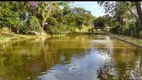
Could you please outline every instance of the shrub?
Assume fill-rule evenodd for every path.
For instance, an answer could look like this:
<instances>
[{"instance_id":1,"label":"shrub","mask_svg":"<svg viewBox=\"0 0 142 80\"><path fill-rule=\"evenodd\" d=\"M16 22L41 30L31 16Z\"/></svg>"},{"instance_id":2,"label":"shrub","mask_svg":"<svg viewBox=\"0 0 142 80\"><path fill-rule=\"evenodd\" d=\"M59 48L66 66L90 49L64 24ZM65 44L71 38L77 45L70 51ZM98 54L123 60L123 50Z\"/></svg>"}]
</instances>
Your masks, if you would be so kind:
<instances>
[{"instance_id":1,"label":"shrub","mask_svg":"<svg viewBox=\"0 0 142 80\"><path fill-rule=\"evenodd\" d=\"M56 25L57 24L57 20L53 17L49 17L47 20L48 24L51 25Z\"/></svg>"},{"instance_id":2,"label":"shrub","mask_svg":"<svg viewBox=\"0 0 142 80\"><path fill-rule=\"evenodd\" d=\"M38 33L42 32L42 29L39 22L37 18L33 16L31 16L27 22L21 22L20 27L20 32L25 34L34 33Z\"/></svg>"},{"instance_id":3,"label":"shrub","mask_svg":"<svg viewBox=\"0 0 142 80\"><path fill-rule=\"evenodd\" d=\"M60 34L68 32L67 31L67 26L61 23L59 23L54 26L50 27L51 32L54 34Z\"/></svg>"}]
</instances>

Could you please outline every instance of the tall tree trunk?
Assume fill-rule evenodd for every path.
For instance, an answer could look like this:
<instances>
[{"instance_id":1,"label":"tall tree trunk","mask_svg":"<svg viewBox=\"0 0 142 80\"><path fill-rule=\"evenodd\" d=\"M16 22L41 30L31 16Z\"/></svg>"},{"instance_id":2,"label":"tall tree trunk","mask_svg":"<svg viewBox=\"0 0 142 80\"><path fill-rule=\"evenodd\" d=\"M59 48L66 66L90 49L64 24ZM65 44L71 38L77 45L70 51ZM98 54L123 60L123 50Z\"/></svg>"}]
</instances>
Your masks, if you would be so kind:
<instances>
[{"instance_id":1,"label":"tall tree trunk","mask_svg":"<svg viewBox=\"0 0 142 80\"><path fill-rule=\"evenodd\" d=\"M44 29L45 23L43 19L41 25L42 23L42 36L44 33Z\"/></svg>"},{"instance_id":2,"label":"tall tree trunk","mask_svg":"<svg viewBox=\"0 0 142 80\"><path fill-rule=\"evenodd\" d=\"M42 27L44 30L44 24L45 24L44 20L42 20Z\"/></svg>"},{"instance_id":3,"label":"tall tree trunk","mask_svg":"<svg viewBox=\"0 0 142 80\"><path fill-rule=\"evenodd\" d=\"M141 3L139 1L135 1L135 4L138 16L138 20L139 24L137 28L138 30L138 35L139 37L139 33L142 28L142 14Z\"/></svg>"},{"instance_id":4,"label":"tall tree trunk","mask_svg":"<svg viewBox=\"0 0 142 80\"><path fill-rule=\"evenodd\" d=\"M141 3L138 1L136 1L135 4L137 11L138 17L140 18L138 18L141 24L142 24L142 14Z\"/></svg>"}]
</instances>

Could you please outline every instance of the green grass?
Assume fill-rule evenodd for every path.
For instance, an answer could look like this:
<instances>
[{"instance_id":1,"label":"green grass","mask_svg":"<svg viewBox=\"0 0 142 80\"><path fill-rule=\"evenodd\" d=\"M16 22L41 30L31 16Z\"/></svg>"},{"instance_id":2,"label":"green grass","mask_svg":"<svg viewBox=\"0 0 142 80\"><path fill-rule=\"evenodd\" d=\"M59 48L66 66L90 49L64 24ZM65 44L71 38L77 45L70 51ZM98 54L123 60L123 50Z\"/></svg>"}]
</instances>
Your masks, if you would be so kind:
<instances>
[{"instance_id":1,"label":"green grass","mask_svg":"<svg viewBox=\"0 0 142 80\"><path fill-rule=\"evenodd\" d=\"M140 38L138 38L127 36L115 34L110 34L117 37L118 37L122 39L130 42L138 45L142 46L142 39Z\"/></svg>"},{"instance_id":2,"label":"green grass","mask_svg":"<svg viewBox=\"0 0 142 80\"><path fill-rule=\"evenodd\" d=\"M41 37L42 36L32 35L24 35L20 34L8 33L2 33L0 37L0 44L3 43L10 42L14 42L26 40L33 39ZM49 35L45 35L44 37L49 37Z\"/></svg>"}]
</instances>

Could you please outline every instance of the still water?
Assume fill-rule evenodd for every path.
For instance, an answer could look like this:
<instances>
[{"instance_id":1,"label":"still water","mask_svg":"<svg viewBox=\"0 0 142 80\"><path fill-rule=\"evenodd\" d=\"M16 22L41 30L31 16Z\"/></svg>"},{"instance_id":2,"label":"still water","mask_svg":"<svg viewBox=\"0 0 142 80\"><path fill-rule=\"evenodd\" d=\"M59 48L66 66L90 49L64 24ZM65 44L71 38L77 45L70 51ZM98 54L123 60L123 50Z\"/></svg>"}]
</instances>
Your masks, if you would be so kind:
<instances>
[{"instance_id":1,"label":"still water","mask_svg":"<svg viewBox=\"0 0 142 80\"><path fill-rule=\"evenodd\" d=\"M20 42L13 43L9 43L0 45L0 80L134 80L142 80L142 49L131 45L126 43L112 38L108 36L100 35L72 35L68 36L60 37L56 37L45 39L39 39Z\"/></svg>"}]
</instances>

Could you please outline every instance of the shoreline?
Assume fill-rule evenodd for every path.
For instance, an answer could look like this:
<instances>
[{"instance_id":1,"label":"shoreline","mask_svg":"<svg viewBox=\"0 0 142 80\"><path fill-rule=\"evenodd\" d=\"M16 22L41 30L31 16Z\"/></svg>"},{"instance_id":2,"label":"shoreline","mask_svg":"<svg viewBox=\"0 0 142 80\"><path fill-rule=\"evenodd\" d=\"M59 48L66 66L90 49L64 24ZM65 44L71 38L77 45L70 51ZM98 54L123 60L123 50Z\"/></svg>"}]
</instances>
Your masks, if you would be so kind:
<instances>
[{"instance_id":1,"label":"shoreline","mask_svg":"<svg viewBox=\"0 0 142 80\"><path fill-rule=\"evenodd\" d=\"M142 39L138 38L136 38L128 36L116 34L106 34L111 37L122 41L135 46L138 47L142 48Z\"/></svg>"},{"instance_id":2,"label":"shoreline","mask_svg":"<svg viewBox=\"0 0 142 80\"><path fill-rule=\"evenodd\" d=\"M61 35L52 35L54 36L47 34L43 35L45 36L37 35L25 35L21 34L7 33L2 33L2 36L0 38L0 44L2 44L11 42L14 43L12 42L17 42L22 41L35 39L40 38L44 38L42 37L47 38L53 37L64 36L73 34L78 35L84 35L82 34L91 35L93 34L94 35L97 33L72 33ZM128 36L116 34L108 33L110 34L100 34L103 35L107 35L111 37L122 41L135 46L140 47L142 48L142 39L140 38L136 38Z\"/></svg>"},{"instance_id":3,"label":"shoreline","mask_svg":"<svg viewBox=\"0 0 142 80\"><path fill-rule=\"evenodd\" d=\"M8 33L2 33L0 37L0 44L2 44L12 42L12 43L17 42L21 42L22 41L35 39L44 37L45 38L51 37L51 36L47 34L43 36L37 35L26 35L22 34Z\"/></svg>"}]
</instances>

